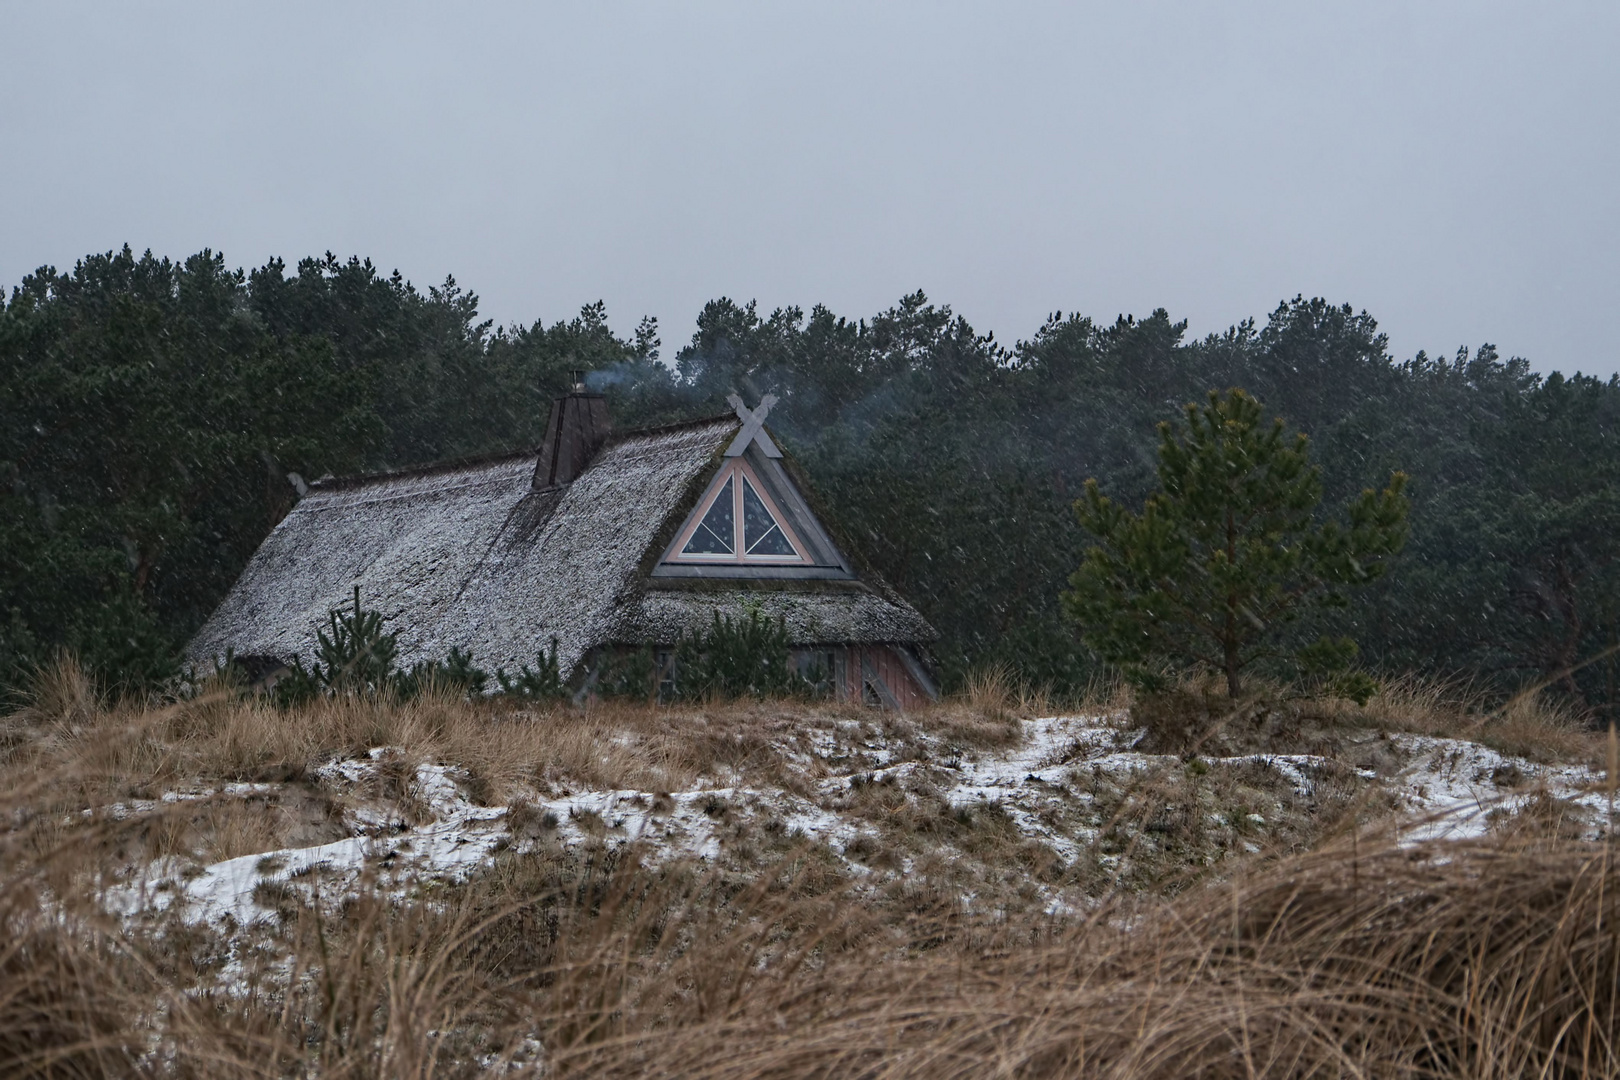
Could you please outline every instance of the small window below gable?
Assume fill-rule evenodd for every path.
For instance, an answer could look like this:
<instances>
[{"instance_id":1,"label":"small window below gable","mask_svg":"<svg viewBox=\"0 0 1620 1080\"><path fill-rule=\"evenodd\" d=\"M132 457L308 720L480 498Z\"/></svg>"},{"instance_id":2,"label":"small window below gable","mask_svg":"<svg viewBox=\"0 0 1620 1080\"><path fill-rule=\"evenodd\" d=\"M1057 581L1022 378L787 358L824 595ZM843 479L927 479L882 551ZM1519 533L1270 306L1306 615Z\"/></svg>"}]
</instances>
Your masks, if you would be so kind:
<instances>
[{"instance_id":1,"label":"small window below gable","mask_svg":"<svg viewBox=\"0 0 1620 1080\"><path fill-rule=\"evenodd\" d=\"M705 499L691 517L676 542L670 562L719 563L755 563L785 565L810 563L804 548L751 469L742 459L733 459L711 484Z\"/></svg>"}]
</instances>

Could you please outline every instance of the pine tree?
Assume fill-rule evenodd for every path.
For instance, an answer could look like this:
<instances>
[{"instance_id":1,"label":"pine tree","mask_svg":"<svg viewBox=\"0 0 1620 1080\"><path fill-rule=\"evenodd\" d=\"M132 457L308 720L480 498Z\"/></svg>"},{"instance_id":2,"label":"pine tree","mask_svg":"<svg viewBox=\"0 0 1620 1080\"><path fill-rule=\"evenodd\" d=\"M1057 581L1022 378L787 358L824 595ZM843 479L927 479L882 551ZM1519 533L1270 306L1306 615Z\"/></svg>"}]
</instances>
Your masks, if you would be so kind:
<instances>
[{"instance_id":1,"label":"pine tree","mask_svg":"<svg viewBox=\"0 0 1620 1080\"><path fill-rule=\"evenodd\" d=\"M1316 520L1322 493L1320 467L1311 463L1306 435L1287 436L1281 418L1266 424L1261 404L1241 389L1210 393L1207 405L1188 404L1184 426L1161 423L1156 490L1138 515L1102 495L1094 478L1074 507L1081 525L1095 537L1062 600L1088 646L1143 684L1152 686L1162 663L1205 665L1224 674L1230 697L1240 697L1244 670L1256 661L1283 655L1277 631L1309 606L1343 604L1343 589L1376 580L1406 539L1408 502L1404 495L1405 473L1394 472L1383 491L1364 490L1348 507L1348 525ZM1291 656L1301 666L1345 667L1356 655L1350 639L1323 639Z\"/></svg>"}]
</instances>

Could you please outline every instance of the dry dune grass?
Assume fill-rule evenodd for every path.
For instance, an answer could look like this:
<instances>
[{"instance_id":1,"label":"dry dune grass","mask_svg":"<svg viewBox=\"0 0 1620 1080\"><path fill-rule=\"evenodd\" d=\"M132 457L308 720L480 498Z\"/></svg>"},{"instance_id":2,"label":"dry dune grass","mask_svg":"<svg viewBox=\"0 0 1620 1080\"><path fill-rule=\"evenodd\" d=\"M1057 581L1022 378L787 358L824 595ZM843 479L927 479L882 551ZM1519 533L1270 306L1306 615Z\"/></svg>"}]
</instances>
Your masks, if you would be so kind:
<instances>
[{"instance_id":1,"label":"dry dune grass","mask_svg":"<svg viewBox=\"0 0 1620 1080\"><path fill-rule=\"evenodd\" d=\"M1046 696L1013 685L995 672L970 695L903 717L877 716L860 706L804 702L786 715L778 703L739 703L717 707L665 707L618 701L515 709L499 701L477 702L429 695L407 702L353 698L324 699L290 713L226 687L206 687L193 699L158 705L129 701L103 707L84 673L69 658L44 671L28 704L0 722L0 777L19 783L50 774L54 805L90 805L123 798L151 798L174 785L197 781L285 781L331 757L383 746L399 747L408 760L453 763L467 770L492 799L502 799L516 785L557 782L595 787L676 790L725 773L775 783L788 782L771 738L826 724L929 730L968 747L1003 746L1019 740L1018 718L1049 710Z\"/></svg>"},{"instance_id":2,"label":"dry dune grass","mask_svg":"<svg viewBox=\"0 0 1620 1080\"><path fill-rule=\"evenodd\" d=\"M1565 761L1598 764L1603 760L1604 736L1567 706L1542 692L1523 693L1497 705L1468 684L1453 680L1426 680L1408 676L1387 681L1373 699L1360 709L1347 701L1333 703L1342 718L1361 725L1476 741L1505 753L1538 761Z\"/></svg>"},{"instance_id":3,"label":"dry dune grass","mask_svg":"<svg viewBox=\"0 0 1620 1080\"><path fill-rule=\"evenodd\" d=\"M305 846L337 839L345 803L312 775L322 764L379 747L397 748L382 773L406 779L420 762L455 765L476 802L503 806L537 791L561 794L581 790L685 791L703 785L775 788L803 796L825 770L821 759L804 751L812 740L835 732L845 743L881 742L901 760L923 753L917 734L925 729L960 747L1005 746L1019 741L1018 701L986 707L954 700L906 718L824 703L749 703L671 708L615 702L535 709L428 696L404 703L353 698L323 700L291 712L225 687L206 687L190 700L162 703L100 701L84 672L68 659L43 672L24 708L0 719L0 789L19 816L10 844L37 852L73 845L76 855L50 863L58 886L69 889L64 868L183 855L210 863L285 846ZM96 808L100 827L63 834L63 818ZM403 792L369 792L398 803ZM159 801L177 791L186 799L170 805Z\"/></svg>"},{"instance_id":4,"label":"dry dune grass","mask_svg":"<svg viewBox=\"0 0 1620 1080\"><path fill-rule=\"evenodd\" d=\"M210 964L218 943L182 934L127 937L90 919L44 921L13 884L5 887L7 941L0 959L0 1074L68 1076L465 1076L543 1061L545 1076L818 1077L1600 1077L1620 1073L1615 1007L1620 965L1620 884L1605 846L1542 842L1534 846L1471 844L1421 850L1353 843L1262 866L1256 873L1168 901L1122 897L1075 926L1032 914L998 921L965 919L944 897L915 896L905 918L885 912L803 852L771 864L748 883L680 867L650 871L611 853L505 865L454 897L406 904L359 900L340 913L295 909L277 934L289 964L247 959L234 995L184 993L185 974Z\"/></svg>"},{"instance_id":5,"label":"dry dune grass","mask_svg":"<svg viewBox=\"0 0 1620 1080\"><path fill-rule=\"evenodd\" d=\"M478 1075L749 1077L1595 1077L1620 1075L1620 882L1611 848L1550 830L1508 830L1485 841L1408 848L1348 827L1315 851L1255 856L1224 876L1112 891L1088 912L964 905L936 855L914 850L915 872L876 889L817 844L761 846L755 865L641 862L636 850L595 845L503 855L468 884L401 895L359 891L322 909L307 892L275 896L278 920L249 931L107 916L93 886L110 852L137 849L152 859L185 846L187 829L207 836L211 859L321 837L322 803L198 800L129 819L97 814L69 828L61 811L156 795L176 784L273 777L287 787L328 756L383 745L467 767L492 802L525 785L586 784L670 791L704 777L789 778L783 725L837 724L900 748L918 726L977 747L1016 741L1020 714L1049 703L988 674L968 697L905 719L801 703L668 711L627 705L514 714L457 701L329 702L288 714L221 692L162 707L102 706L83 677L62 669L4 729L0 756L0 1077L454 1077ZM1505 740L1567 730L1565 720L1541 706L1482 720L1417 685L1395 688L1340 722L1451 734L1490 729ZM1123 814L1160 814L1183 795L1151 786L1116 794ZM851 793L883 814L896 793L875 784Z\"/></svg>"},{"instance_id":6,"label":"dry dune grass","mask_svg":"<svg viewBox=\"0 0 1620 1080\"><path fill-rule=\"evenodd\" d=\"M1402 732L1472 741L1535 762L1561 762L1602 765L1605 739L1587 717L1543 690L1533 688L1504 702L1463 680L1427 678L1405 675L1385 680L1365 706L1339 697L1301 697L1291 688L1255 679L1243 701L1230 703L1218 676L1205 673L1186 676L1167 694L1141 698L1124 687L1103 688L1108 696L1092 693L1092 704L1108 703L1109 710L1127 714L1150 729L1150 744L1156 729L1163 728L1162 749L1178 753L1196 749L1216 753L1234 735L1256 743L1255 733L1243 731L1256 716L1267 716L1272 727L1257 739L1267 750L1285 752L1313 750L1313 735L1333 744L1333 732L1354 729Z\"/></svg>"},{"instance_id":7,"label":"dry dune grass","mask_svg":"<svg viewBox=\"0 0 1620 1080\"><path fill-rule=\"evenodd\" d=\"M748 718L718 726L702 711L684 713L635 705L520 710L431 696L404 703L358 699L323 700L294 712L282 712L263 700L212 688L190 700L159 706L129 703L98 709L87 684L70 663L57 668L28 706L8 719L1 770L15 779L51 772L61 801L82 804L108 799L149 797L163 787L195 780L232 781L286 780L327 758L382 746L398 747L413 761L433 760L459 763L498 796L511 784L565 775L577 783L655 789L679 786L722 764L747 764L763 745L747 738Z\"/></svg>"},{"instance_id":8,"label":"dry dune grass","mask_svg":"<svg viewBox=\"0 0 1620 1080\"><path fill-rule=\"evenodd\" d=\"M1098 679L1082 691L1077 700L1059 700L1048 686L1035 684L1021 678L1007 664L992 664L969 671L961 693L954 702L945 702L941 711L972 714L984 719L1005 721L1019 717L1050 715L1062 707L1103 714L1123 713L1131 706L1133 696L1128 685L1118 678Z\"/></svg>"},{"instance_id":9,"label":"dry dune grass","mask_svg":"<svg viewBox=\"0 0 1620 1080\"><path fill-rule=\"evenodd\" d=\"M1032 932L987 948L953 941L903 960L887 959L870 945L832 953L822 966L789 963L786 973L732 961L728 994L676 995L668 965L654 979L679 1004L639 1016L646 989L619 999L613 1027L595 1041L553 1040L553 1062L562 1074L713 1077L802 1076L938 1077L1017 1076L1177 1077L1416 1076L1477 1077L1614 1076L1617 1066L1615 996L1620 960L1613 920L1620 916L1612 865L1602 848L1453 847L1441 858L1397 848L1361 850L1346 845L1270 867L1262 874L1168 903L1105 911L1054 940ZM614 980L635 987L643 959L633 954Z\"/></svg>"}]
</instances>

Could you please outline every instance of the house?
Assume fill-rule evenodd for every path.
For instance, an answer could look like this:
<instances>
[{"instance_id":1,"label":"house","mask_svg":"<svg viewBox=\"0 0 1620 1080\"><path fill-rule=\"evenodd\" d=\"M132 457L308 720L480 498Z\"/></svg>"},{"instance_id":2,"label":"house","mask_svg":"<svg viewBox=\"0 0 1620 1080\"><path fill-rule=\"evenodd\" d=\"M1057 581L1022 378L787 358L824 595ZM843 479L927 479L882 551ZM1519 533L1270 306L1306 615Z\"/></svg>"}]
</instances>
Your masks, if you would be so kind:
<instances>
[{"instance_id":1,"label":"house","mask_svg":"<svg viewBox=\"0 0 1620 1080\"><path fill-rule=\"evenodd\" d=\"M665 685L680 676L672 667L676 640L711 627L716 612L736 620L753 611L784 623L796 665L826 673L834 696L903 710L937 696L920 647L935 636L927 622L883 581L857 564L812 511L803 477L763 426L774 397L751 410L733 395L734 414L658 428L612 433L604 398L577 387L554 402L545 441L538 450L397 472L316 482L263 543L230 592L187 649L194 663L231 653L261 670L314 654L317 628L358 589L362 600L397 638L400 665L445 658L453 646L469 652L481 668L517 670L554 642L560 670L580 693L588 692L604 663L628 650L651 649Z\"/></svg>"}]
</instances>

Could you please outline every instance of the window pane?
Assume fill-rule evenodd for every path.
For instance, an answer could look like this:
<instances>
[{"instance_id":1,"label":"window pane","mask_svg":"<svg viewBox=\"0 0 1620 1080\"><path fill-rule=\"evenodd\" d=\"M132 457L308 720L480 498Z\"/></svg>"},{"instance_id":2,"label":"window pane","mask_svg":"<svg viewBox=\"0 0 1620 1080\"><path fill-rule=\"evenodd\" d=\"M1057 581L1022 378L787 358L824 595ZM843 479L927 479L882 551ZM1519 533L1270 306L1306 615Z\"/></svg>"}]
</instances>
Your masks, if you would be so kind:
<instances>
[{"instance_id":1,"label":"window pane","mask_svg":"<svg viewBox=\"0 0 1620 1080\"><path fill-rule=\"evenodd\" d=\"M749 556L783 556L794 557L798 554L786 537L762 500L745 477L743 484L743 508L745 551Z\"/></svg>"},{"instance_id":2,"label":"window pane","mask_svg":"<svg viewBox=\"0 0 1620 1080\"><path fill-rule=\"evenodd\" d=\"M734 478L728 478L684 548L682 554L735 554L735 533L733 503Z\"/></svg>"}]
</instances>

